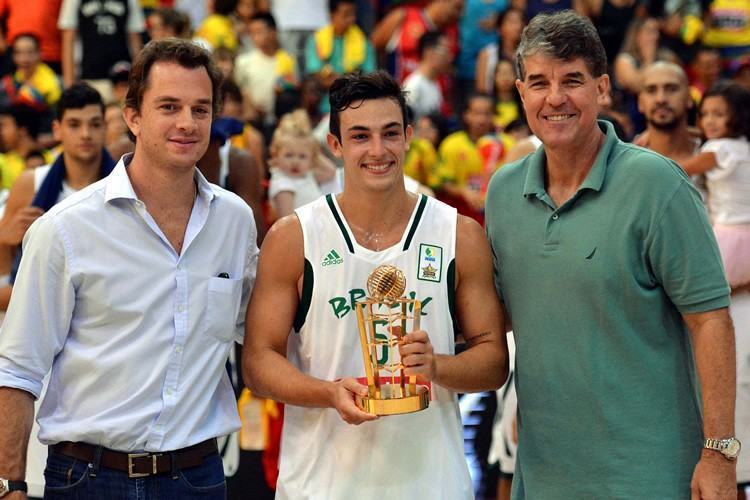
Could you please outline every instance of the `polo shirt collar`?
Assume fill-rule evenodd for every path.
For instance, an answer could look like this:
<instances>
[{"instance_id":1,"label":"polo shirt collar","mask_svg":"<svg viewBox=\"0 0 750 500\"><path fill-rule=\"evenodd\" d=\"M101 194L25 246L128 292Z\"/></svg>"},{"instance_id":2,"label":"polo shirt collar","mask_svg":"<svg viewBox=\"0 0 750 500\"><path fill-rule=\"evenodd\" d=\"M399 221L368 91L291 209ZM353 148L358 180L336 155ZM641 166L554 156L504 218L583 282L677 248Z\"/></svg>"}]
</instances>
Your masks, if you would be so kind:
<instances>
[{"instance_id":1,"label":"polo shirt collar","mask_svg":"<svg viewBox=\"0 0 750 500\"><path fill-rule=\"evenodd\" d=\"M589 189L595 191L601 191L605 179L608 161L611 152L618 139L612 124L605 120L598 120L599 127L605 134L604 141L589 172L578 190ZM545 180L546 157L543 144L529 158L523 194L526 197L533 195L539 197L546 194Z\"/></svg>"},{"instance_id":2,"label":"polo shirt collar","mask_svg":"<svg viewBox=\"0 0 750 500\"><path fill-rule=\"evenodd\" d=\"M133 157L133 153L126 153L118 162L110 175L106 178L105 199L105 203L118 199L138 200L126 170ZM195 177L198 188L198 195L206 206L216 197L220 195L220 191L218 187L211 185L205 178L198 168L195 168Z\"/></svg>"}]
</instances>

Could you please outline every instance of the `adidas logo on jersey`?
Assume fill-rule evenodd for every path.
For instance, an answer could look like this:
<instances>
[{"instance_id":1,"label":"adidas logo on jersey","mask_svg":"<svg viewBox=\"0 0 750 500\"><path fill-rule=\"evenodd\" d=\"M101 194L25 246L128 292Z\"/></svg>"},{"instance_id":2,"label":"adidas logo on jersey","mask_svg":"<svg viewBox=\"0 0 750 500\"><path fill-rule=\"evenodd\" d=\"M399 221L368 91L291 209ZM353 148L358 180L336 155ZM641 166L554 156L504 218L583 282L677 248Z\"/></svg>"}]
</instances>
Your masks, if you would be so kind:
<instances>
[{"instance_id":1,"label":"adidas logo on jersey","mask_svg":"<svg viewBox=\"0 0 750 500\"><path fill-rule=\"evenodd\" d=\"M328 266L335 265L343 263L343 259L333 248L325 257L322 262L322 266Z\"/></svg>"}]
</instances>

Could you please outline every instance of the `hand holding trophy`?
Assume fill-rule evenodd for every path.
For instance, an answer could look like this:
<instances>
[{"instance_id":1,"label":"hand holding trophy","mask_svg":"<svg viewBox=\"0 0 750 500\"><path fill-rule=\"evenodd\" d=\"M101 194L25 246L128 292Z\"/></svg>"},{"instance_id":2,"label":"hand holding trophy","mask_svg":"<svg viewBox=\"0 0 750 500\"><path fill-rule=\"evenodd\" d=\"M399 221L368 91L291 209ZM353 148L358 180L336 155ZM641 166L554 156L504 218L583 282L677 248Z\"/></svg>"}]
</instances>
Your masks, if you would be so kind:
<instances>
[{"instance_id":1,"label":"hand holding trophy","mask_svg":"<svg viewBox=\"0 0 750 500\"><path fill-rule=\"evenodd\" d=\"M368 396L355 396L356 404L367 413L378 415L391 415L415 412L428 408L430 395L428 386L418 385L416 375L406 375L404 365L401 360L394 362L395 356L405 334L420 329L421 304L419 300L405 298L406 280L402 271L392 265L380 265L368 276L367 287L369 296L356 304L356 308L360 337L368 388ZM386 334L376 335L376 325L386 325Z\"/></svg>"}]
</instances>

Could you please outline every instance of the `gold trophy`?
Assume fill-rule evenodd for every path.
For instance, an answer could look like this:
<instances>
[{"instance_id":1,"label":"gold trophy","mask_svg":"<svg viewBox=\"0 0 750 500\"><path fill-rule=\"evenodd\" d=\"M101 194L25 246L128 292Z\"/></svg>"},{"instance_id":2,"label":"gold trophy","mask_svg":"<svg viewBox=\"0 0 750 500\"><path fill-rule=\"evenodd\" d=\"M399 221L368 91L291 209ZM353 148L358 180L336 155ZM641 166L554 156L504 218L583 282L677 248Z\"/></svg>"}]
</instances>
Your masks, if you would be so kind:
<instances>
[{"instance_id":1,"label":"gold trophy","mask_svg":"<svg viewBox=\"0 0 750 500\"><path fill-rule=\"evenodd\" d=\"M389 415L409 413L422 410L428 407L430 396L428 387L416 384L416 376L406 376L404 372L405 366L400 362L394 362L395 356L404 334L420 329L421 304L419 300L405 298L406 280L402 271L392 265L380 265L369 275L367 282L369 297L356 303L356 311L368 388L368 397L355 396L356 404L368 413L376 415ZM385 331L376 336L376 325L383 327ZM378 357L379 352L383 354L381 363Z\"/></svg>"}]
</instances>

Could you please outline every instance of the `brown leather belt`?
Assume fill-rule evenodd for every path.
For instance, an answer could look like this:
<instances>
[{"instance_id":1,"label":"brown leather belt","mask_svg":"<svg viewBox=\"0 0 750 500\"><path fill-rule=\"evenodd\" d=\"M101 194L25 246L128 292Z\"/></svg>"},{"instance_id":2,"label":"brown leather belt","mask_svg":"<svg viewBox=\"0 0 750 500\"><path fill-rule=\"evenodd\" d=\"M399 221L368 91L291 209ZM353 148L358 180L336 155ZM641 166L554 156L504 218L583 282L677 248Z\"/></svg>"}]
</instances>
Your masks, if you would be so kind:
<instances>
[{"instance_id":1,"label":"brown leather belt","mask_svg":"<svg viewBox=\"0 0 750 500\"><path fill-rule=\"evenodd\" d=\"M126 472L130 478L146 477L173 471L172 461L174 457L175 469L186 469L200 465L206 457L218 452L216 439L210 439L198 444L175 451L159 453L128 453L102 448L99 464L104 467ZM62 442L49 446L53 451L69 457L93 464L96 458L98 446L77 442Z\"/></svg>"}]
</instances>

